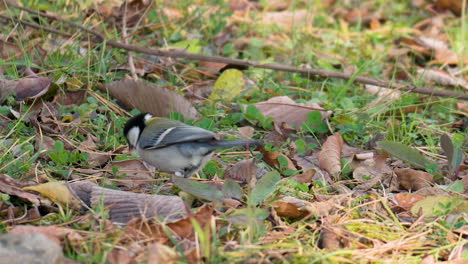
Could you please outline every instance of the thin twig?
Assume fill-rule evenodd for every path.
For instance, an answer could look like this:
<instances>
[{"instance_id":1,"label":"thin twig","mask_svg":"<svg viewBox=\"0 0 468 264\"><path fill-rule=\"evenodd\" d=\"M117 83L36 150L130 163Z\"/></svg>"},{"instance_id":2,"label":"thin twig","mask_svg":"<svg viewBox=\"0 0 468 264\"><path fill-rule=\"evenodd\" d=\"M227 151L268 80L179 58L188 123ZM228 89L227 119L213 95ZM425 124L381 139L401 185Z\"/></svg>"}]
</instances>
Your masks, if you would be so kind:
<instances>
[{"instance_id":1,"label":"thin twig","mask_svg":"<svg viewBox=\"0 0 468 264\"><path fill-rule=\"evenodd\" d=\"M402 84L391 81L385 81L367 77L359 76L353 76L353 74L318 69L277 64L271 63L265 64L255 61L229 58L218 56L208 56L188 53L183 50L164 50L141 47L123 43L112 40L107 40L100 32L89 29L82 25L48 14L42 12L19 6L15 4L10 4L11 7L18 8L26 12L49 18L58 21L62 22L74 27L78 28L87 33L96 36L90 40L94 42L104 42L108 45L117 48L121 48L130 51L164 57L181 58L192 60L215 62L233 65L252 67L275 70L290 72L296 72L305 74L308 76L313 76L315 75L326 78L335 78L347 80L352 80L356 82L412 92L423 94L443 97L456 98L468 100L468 94L444 90L439 90L428 88L415 86L411 84L407 85ZM2 17L19 22L25 25L38 28L39 24L34 26L30 23L23 20L0 15ZM69 36L72 34L63 32L53 29L41 26L41 29L54 33Z\"/></svg>"},{"instance_id":2,"label":"thin twig","mask_svg":"<svg viewBox=\"0 0 468 264\"><path fill-rule=\"evenodd\" d=\"M125 44L128 44L127 24L128 1L128 0L125 1L125 2L123 18L122 19L122 37ZM130 51L127 52L128 58L129 69L132 76L133 80L138 80L138 76L137 76L133 59L133 56Z\"/></svg>"}]
</instances>

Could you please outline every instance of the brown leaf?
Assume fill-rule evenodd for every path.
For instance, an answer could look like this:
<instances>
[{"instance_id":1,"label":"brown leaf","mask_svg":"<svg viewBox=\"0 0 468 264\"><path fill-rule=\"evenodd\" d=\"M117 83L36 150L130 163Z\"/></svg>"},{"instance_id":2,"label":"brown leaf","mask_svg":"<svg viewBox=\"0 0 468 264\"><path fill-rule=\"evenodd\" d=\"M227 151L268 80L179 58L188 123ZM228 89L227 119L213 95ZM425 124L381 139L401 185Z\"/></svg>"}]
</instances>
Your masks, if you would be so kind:
<instances>
[{"instance_id":1,"label":"brown leaf","mask_svg":"<svg viewBox=\"0 0 468 264\"><path fill-rule=\"evenodd\" d=\"M463 10L462 8L463 6L463 0L437 0L435 3L436 6L443 9L448 9L452 11L455 14L459 16L460 16Z\"/></svg>"},{"instance_id":2,"label":"brown leaf","mask_svg":"<svg viewBox=\"0 0 468 264\"><path fill-rule=\"evenodd\" d=\"M143 163L141 160L137 159L132 159L134 160L114 161L106 165L105 170L111 170L116 167L119 171L113 177L119 186L124 186L129 189L133 190L141 188L145 186L149 186L150 182L154 178L153 175Z\"/></svg>"},{"instance_id":3,"label":"brown leaf","mask_svg":"<svg viewBox=\"0 0 468 264\"><path fill-rule=\"evenodd\" d=\"M255 131L255 129L253 127L249 126L245 126L243 127L239 127L238 130L240 135L246 138L251 139Z\"/></svg>"},{"instance_id":4,"label":"brown leaf","mask_svg":"<svg viewBox=\"0 0 468 264\"><path fill-rule=\"evenodd\" d=\"M8 233L13 234L37 233L45 234L50 240L58 244L60 244L66 240L70 241L74 244L78 244L82 242L83 238L77 231L73 229L54 226L35 226L17 225Z\"/></svg>"},{"instance_id":5,"label":"brown leaf","mask_svg":"<svg viewBox=\"0 0 468 264\"><path fill-rule=\"evenodd\" d=\"M80 105L86 102L87 97L87 93L88 94L86 90L81 90L75 91L71 90L67 90L66 92L61 93L59 92L54 99L54 102L58 103L63 106L69 106Z\"/></svg>"},{"instance_id":6,"label":"brown leaf","mask_svg":"<svg viewBox=\"0 0 468 264\"><path fill-rule=\"evenodd\" d=\"M184 218L165 224L171 230L172 234L178 238L185 238L194 241L195 237L195 229L193 228L192 221L197 221L202 230L206 230L206 228L211 222L213 216L214 210L212 206L208 204L205 204L197 211ZM144 218L136 218L128 222L124 236L132 241L139 240L144 240L147 242L154 242L165 243L168 239L166 233L164 232L162 223Z\"/></svg>"},{"instance_id":7,"label":"brown leaf","mask_svg":"<svg viewBox=\"0 0 468 264\"><path fill-rule=\"evenodd\" d=\"M290 178L293 180L300 183L311 183L313 177L316 173L317 171L314 169L306 169L303 173L296 175Z\"/></svg>"},{"instance_id":8,"label":"brown leaf","mask_svg":"<svg viewBox=\"0 0 468 264\"><path fill-rule=\"evenodd\" d=\"M407 211L411 210L412 206L419 201L424 199L424 197L420 195L416 194L404 193L397 193L393 198L396 204L400 207Z\"/></svg>"},{"instance_id":9,"label":"brown leaf","mask_svg":"<svg viewBox=\"0 0 468 264\"><path fill-rule=\"evenodd\" d=\"M400 168L395 170L396 175L397 174L400 185L400 188L407 190L411 190L415 191L421 189L425 187L430 187L433 182L434 184L434 179L433 175L423 171L420 171L408 168Z\"/></svg>"},{"instance_id":10,"label":"brown leaf","mask_svg":"<svg viewBox=\"0 0 468 264\"><path fill-rule=\"evenodd\" d=\"M428 82L434 82L439 85L445 86L458 87L458 86L464 88L464 89L468 89L468 82L467 82L461 78L459 78L452 76L448 73L444 71L440 70L432 69L418 69L417 71L418 75L423 81Z\"/></svg>"},{"instance_id":11,"label":"brown leaf","mask_svg":"<svg viewBox=\"0 0 468 264\"><path fill-rule=\"evenodd\" d=\"M149 246L148 247L148 264L163 264L161 263L168 264L175 263L179 258L176 251L169 247L159 243L154 243Z\"/></svg>"},{"instance_id":12,"label":"brown leaf","mask_svg":"<svg viewBox=\"0 0 468 264\"><path fill-rule=\"evenodd\" d=\"M214 73L219 73L221 69L222 69L228 65L224 63L213 62L207 61L202 61L204 60L200 61L199 62L198 64L200 68L204 68L210 70Z\"/></svg>"},{"instance_id":13,"label":"brown leaf","mask_svg":"<svg viewBox=\"0 0 468 264\"><path fill-rule=\"evenodd\" d=\"M336 227L330 228L330 227L322 229L320 235L318 243L319 248L331 250L337 250L345 247L345 246L342 240L345 231L344 227L338 226Z\"/></svg>"},{"instance_id":14,"label":"brown leaf","mask_svg":"<svg viewBox=\"0 0 468 264\"><path fill-rule=\"evenodd\" d=\"M55 144L55 140L48 136L40 135L39 134L36 138L35 144L35 148L37 152L40 152L39 157L45 160L49 160L49 156L46 152L50 150L54 149Z\"/></svg>"},{"instance_id":15,"label":"brown leaf","mask_svg":"<svg viewBox=\"0 0 468 264\"><path fill-rule=\"evenodd\" d=\"M133 218L139 217L150 218L159 217L167 219L177 219L185 215L185 206L183 200L178 196L154 195L121 191L103 188L96 185L92 187L91 198L91 206L98 206L102 205L110 207L109 212L111 222L126 223Z\"/></svg>"},{"instance_id":16,"label":"brown leaf","mask_svg":"<svg viewBox=\"0 0 468 264\"><path fill-rule=\"evenodd\" d=\"M282 168L285 169L296 170L296 168L293 162L285 155L279 152L273 151L267 151L265 148L261 147L257 149L263 154L262 160L266 162L269 165L273 167L278 168L280 164L278 160L280 156L287 160L288 166L287 164L287 168Z\"/></svg>"},{"instance_id":17,"label":"brown leaf","mask_svg":"<svg viewBox=\"0 0 468 264\"><path fill-rule=\"evenodd\" d=\"M107 152L103 152L97 151L98 147L95 143L91 134L88 134L87 139L81 143L78 147L79 150L86 153L87 154L89 158L88 162L90 167L100 167L109 161L111 157L111 153Z\"/></svg>"},{"instance_id":18,"label":"brown leaf","mask_svg":"<svg viewBox=\"0 0 468 264\"><path fill-rule=\"evenodd\" d=\"M325 170L337 180L341 170L341 153L344 142L340 134L336 133L333 135L328 137L324 144L323 143L322 149L318 154L318 159L319 167Z\"/></svg>"},{"instance_id":19,"label":"brown leaf","mask_svg":"<svg viewBox=\"0 0 468 264\"><path fill-rule=\"evenodd\" d=\"M99 88L110 93L111 96L115 98L127 107L137 109L143 112L148 112L156 116L165 117L169 117L171 112L177 112L181 114L187 119L196 118L197 114L196 110L189 101L175 91L147 83L148 82L129 80L122 80L106 84L102 87Z\"/></svg>"},{"instance_id":20,"label":"brown leaf","mask_svg":"<svg viewBox=\"0 0 468 264\"><path fill-rule=\"evenodd\" d=\"M27 191L22 190L22 188L36 184L35 182L29 181L22 181L16 180L5 174L0 174L0 192L10 195L15 196L21 199L29 202L36 206L43 205L45 204L50 206L50 202L46 199L44 199L40 196Z\"/></svg>"},{"instance_id":21,"label":"brown leaf","mask_svg":"<svg viewBox=\"0 0 468 264\"><path fill-rule=\"evenodd\" d=\"M19 102L23 101L26 99L33 99L39 97L43 95L47 92L52 80L48 78L42 77L36 78L27 78L16 80L0 80L0 104L12 93L16 94L14 99Z\"/></svg>"},{"instance_id":22,"label":"brown leaf","mask_svg":"<svg viewBox=\"0 0 468 264\"><path fill-rule=\"evenodd\" d=\"M224 174L224 179L232 179L236 181L240 181L244 183L250 182L253 177L258 178L256 179L260 178L267 172L256 164L255 159L251 158L253 159L243 160L228 168L226 170Z\"/></svg>"},{"instance_id":23,"label":"brown leaf","mask_svg":"<svg viewBox=\"0 0 468 264\"><path fill-rule=\"evenodd\" d=\"M286 96L278 96L265 101L254 104L262 114L266 117L272 117L276 123L280 124L283 122L293 127L298 128L307 120L307 114L312 111L316 110L321 111L322 119L326 119L330 113L315 103L309 104L296 103L290 98Z\"/></svg>"},{"instance_id":24,"label":"brown leaf","mask_svg":"<svg viewBox=\"0 0 468 264\"><path fill-rule=\"evenodd\" d=\"M280 201L275 202L273 205L278 215L279 216L283 217L296 218L307 215L307 210L305 210L305 205L306 201L301 200L294 197L286 196L288 197L285 197Z\"/></svg>"},{"instance_id":25,"label":"brown leaf","mask_svg":"<svg viewBox=\"0 0 468 264\"><path fill-rule=\"evenodd\" d=\"M107 262L110 264L132 264L137 263L131 255L131 254L134 255L128 250L124 250L115 248L108 254L107 258Z\"/></svg>"}]
</instances>

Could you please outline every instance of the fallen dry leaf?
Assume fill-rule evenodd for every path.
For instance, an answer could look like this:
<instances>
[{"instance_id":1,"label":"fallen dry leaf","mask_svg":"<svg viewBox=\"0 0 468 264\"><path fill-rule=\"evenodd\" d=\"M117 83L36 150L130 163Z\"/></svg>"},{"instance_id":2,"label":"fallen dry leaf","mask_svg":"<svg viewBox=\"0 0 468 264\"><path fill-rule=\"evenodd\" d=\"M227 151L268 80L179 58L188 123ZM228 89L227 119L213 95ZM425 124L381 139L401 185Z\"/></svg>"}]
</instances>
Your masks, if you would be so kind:
<instances>
[{"instance_id":1,"label":"fallen dry leaf","mask_svg":"<svg viewBox=\"0 0 468 264\"><path fill-rule=\"evenodd\" d=\"M197 221L202 230L206 230L206 228L211 222L213 216L214 210L212 206L208 204L205 204L196 211L181 219L171 222L165 224L165 226L169 228L174 236L178 239L188 239L194 242L195 236L195 230L191 221ZM150 244L152 242L165 243L169 240L166 234L163 230L163 224L154 220L150 220L146 218L136 218L128 222L124 236L131 241L139 240L143 240Z\"/></svg>"},{"instance_id":2,"label":"fallen dry leaf","mask_svg":"<svg viewBox=\"0 0 468 264\"><path fill-rule=\"evenodd\" d=\"M452 76L448 73L441 70L431 69L418 69L417 71L419 78L426 82L433 82L439 85L445 86L458 87L458 86L464 88L464 89L468 89L468 82L467 82L461 78L459 78Z\"/></svg>"},{"instance_id":3,"label":"fallen dry leaf","mask_svg":"<svg viewBox=\"0 0 468 264\"><path fill-rule=\"evenodd\" d=\"M224 174L224 179L231 179L245 183L248 183L253 177L258 179L262 177L266 172L266 170L260 167L256 164L255 159L251 159L243 160L228 168L226 170Z\"/></svg>"},{"instance_id":4,"label":"fallen dry leaf","mask_svg":"<svg viewBox=\"0 0 468 264\"><path fill-rule=\"evenodd\" d=\"M130 250L126 250L115 248L107 255L107 262L110 264L132 264L137 263L133 256L131 256L135 254L134 253L129 251Z\"/></svg>"},{"instance_id":5,"label":"fallen dry leaf","mask_svg":"<svg viewBox=\"0 0 468 264\"><path fill-rule=\"evenodd\" d=\"M419 201L423 200L425 198L422 196L417 194L405 193L397 193L393 198L396 204L400 207L407 211L411 210L412 206Z\"/></svg>"},{"instance_id":6,"label":"fallen dry leaf","mask_svg":"<svg viewBox=\"0 0 468 264\"><path fill-rule=\"evenodd\" d=\"M336 180L341 172L341 153L344 142L340 134L338 133L333 134L335 135L329 136L322 146L322 150L318 154L318 163L320 168L325 170L333 176Z\"/></svg>"},{"instance_id":7,"label":"fallen dry leaf","mask_svg":"<svg viewBox=\"0 0 468 264\"><path fill-rule=\"evenodd\" d=\"M462 14L463 8L463 0L437 0L436 2L435 0L435 5L440 8L444 9L448 9L452 11L455 14L459 16ZM465 8L467 7L465 4Z\"/></svg>"},{"instance_id":8,"label":"fallen dry leaf","mask_svg":"<svg viewBox=\"0 0 468 264\"><path fill-rule=\"evenodd\" d=\"M433 175L423 171L420 171L408 168L400 168L395 170L396 175L397 173L398 180L400 184L400 187L406 190L411 190L416 191L425 187L430 187L434 182L434 177Z\"/></svg>"},{"instance_id":9,"label":"fallen dry leaf","mask_svg":"<svg viewBox=\"0 0 468 264\"><path fill-rule=\"evenodd\" d=\"M88 155L89 159L88 158L88 163L90 167L100 167L108 162L111 158L111 153L98 151L98 147L95 143L91 134L88 134L87 139L81 143L78 147L79 150L86 153Z\"/></svg>"},{"instance_id":10,"label":"fallen dry leaf","mask_svg":"<svg viewBox=\"0 0 468 264\"><path fill-rule=\"evenodd\" d=\"M302 173L289 178L297 182L302 183L311 183L313 177L316 173L317 172L316 169L308 168Z\"/></svg>"},{"instance_id":11,"label":"fallen dry leaf","mask_svg":"<svg viewBox=\"0 0 468 264\"><path fill-rule=\"evenodd\" d=\"M262 114L266 117L272 117L276 123L280 124L284 122L290 126L297 128L300 128L303 123L307 120L307 114L312 111L321 111L322 119L326 119L330 115L331 111L327 111L321 107L317 104L313 103L309 104L297 103L289 97L285 96L278 96L265 101L254 104Z\"/></svg>"},{"instance_id":12,"label":"fallen dry leaf","mask_svg":"<svg viewBox=\"0 0 468 264\"><path fill-rule=\"evenodd\" d=\"M47 199L43 199L42 197L27 191L23 190L24 187L31 186L37 184L36 182L28 181L22 181L16 180L9 176L5 174L0 174L0 192L10 195L15 196L23 200L27 201L36 206L43 205L50 205L50 203Z\"/></svg>"},{"instance_id":13,"label":"fallen dry leaf","mask_svg":"<svg viewBox=\"0 0 468 264\"><path fill-rule=\"evenodd\" d=\"M163 264L161 263L168 264L175 263L179 258L177 252L173 249L165 245L158 243L154 243L148 246L148 264Z\"/></svg>"},{"instance_id":14,"label":"fallen dry leaf","mask_svg":"<svg viewBox=\"0 0 468 264\"><path fill-rule=\"evenodd\" d=\"M48 78L44 77L40 77L36 78L27 78L15 80L0 80L0 104L11 94L15 93L15 100L19 102L23 101L26 99L32 99L37 98L43 95L47 92L52 80Z\"/></svg>"},{"instance_id":15,"label":"fallen dry leaf","mask_svg":"<svg viewBox=\"0 0 468 264\"><path fill-rule=\"evenodd\" d=\"M190 102L174 90L172 90L154 85L143 81L124 80L108 83L99 88L105 92L109 92L111 96L115 98L127 107L137 109L143 112L148 112L156 116L165 117L169 117L172 112L178 112L188 119L196 118L197 112Z\"/></svg>"},{"instance_id":16,"label":"fallen dry leaf","mask_svg":"<svg viewBox=\"0 0 468 264\"><path fill-rule=\"evenodd\" d=\"M73 182L68 184L70 189L76 197L85 203L88 207L97 206L104 206L109 208L110 221L121 223L126 223L132 219L141 217L148 218L158 217L169 220L178 219L186 214L185 206L183 200L177 196L156 195L128 192L110 189L101 187L89 181L82 181L78 182Z\"/></svg>"},{"instance_id":17,"label":"fallen dry leaf","mask_svg":"<svg viewBox=\"0 0 468 264\"><path fill-rule=\"evenodd\" d=\"M246 138L251 139L254 134L255 130L253 127L249 126L245 126L243 127L239 127L238 130L240 135Z\"/></svg>"},{"instance_id":18,"label":"fallen dry leaf","mask_svg":"<svg viewBox=\"0 0 468 264\"><path fill-rule=\"evenodd\" d=\"M275 151L267 151L265 148L261 147L257 149L263 154L262 160L266 162L269 165L276 168L280 167L280 163L279 159L283 159L287 161L287 167L281 169L285 169L296 170L296 168L293 162L285 155L279 152Z\"/></svg>"},{"instance_id":19,"label":"fallen dry leaf","mask_svg":"<svg viewBox=\"0 0 468 264\"><path fill-rule=\"evenodd\" d=\"M153 175L143 163L140 159L134 159L130 160L118 161L109 162L104 169L112 171L114 167L119 171L114 175L111 176L119 186L123 186L129 189L133 190L141 188L150 185L150 181L154 179Z\"/></svg>"},{"instance_id":20,"label":"fallen dry leaf","mask_svg":"<svg viewBox=\"0 0 468 264\"><path fill-rule=\"evenodd\" d=\"M307 202L294 197L288 196L286 197L285 197L281 200L274 203L273 206L278 215L279 216L283 217L296 218L307 215L308 213L306 209L305 211L305 204L309 202Z\"/></svg>"},{"instance_id":21,"label":"fallen dry leaf","mask_svg":"<svg viewBox=\"0 0 468 264\"><path fill-rule=\"evenodd\" d=\"M80 210L82 206L80 200L78 200L68 188L64 182L48 182L46 183L24 187L23 190L26 190L38 192L43 196L46 197L55 203L61 205L65 207L69 207L76 210Z\"/></svg>"},{"instance_id":22,"label":"fallen dry leaf","mask_svg":"<svg viewBox=\"0 0 468 264\"><path fill-rule=\"evenodd\" d=\"M345 238L347 231L344 227L340 226L331 226L327 225L327 226L322 228L319 239L318 244L319 248L331 250L337 250L345 247Z\"/></svg>"},{"instance_id":23,"label":"fallen dry leaf","mask_svg":"<svg viewBox=\"0 0 468 264\"><path fill-rule=\"evenodd\" d=\"M185 206L183 200L178 196L154 195L121 191L94 186L91 193L91 206L102 206L109 207L109 219L114 222L122 223L126 223L132 219L132 218L143 217L150 219L156 217L168 219L177 219L185 215Z\"/></svg>"}]
</instances>

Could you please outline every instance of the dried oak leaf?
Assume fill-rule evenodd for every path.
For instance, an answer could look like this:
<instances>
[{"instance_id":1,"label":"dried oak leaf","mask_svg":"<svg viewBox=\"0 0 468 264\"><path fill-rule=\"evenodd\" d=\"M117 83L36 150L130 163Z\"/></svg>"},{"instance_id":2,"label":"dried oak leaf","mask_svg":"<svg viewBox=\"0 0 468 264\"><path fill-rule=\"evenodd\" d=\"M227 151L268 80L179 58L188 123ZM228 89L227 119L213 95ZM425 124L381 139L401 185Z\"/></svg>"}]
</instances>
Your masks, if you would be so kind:
<instances>
[{"instance_id":1,"label":"dried oak leaf","mask_svg":"<svg viewBox=\"0 0 468 264\"><path fill-rule=\"evenodd\" d=\"M43 95L47 92L52 80L48 78L44 77L40 77L36 78L27 78L15 80L0 80L0 104L11 94L15 93L15 100L19 102L23 101L26 99L32 99L37 98Z\"/></svg>"},{"instance_id":2,"label":"dried oak leaf","mask_svg":"<svg viewBox=\"0 0 468 264\"><path fill-rule=\"evenodd\" d=\"M258 149L263 155L262 159L269 165L276 168L280 167L280 163L279 159L280 159L286 160L287 164L286 168L282 168L285 169L296 170L296 168L293 162L285 155L279 152L275 151L268 151L263 147L258 148Z\"/></svg>"},{"instance_id":3,"label":"dried oak leaf","mask_svg":"<svg viewBox=\"0 0 468 264\"><path fill-rule=\"evenodd\" d=\"M0 174L0 193L4 193L10 195L15 196L23 200L27 201L36 206L43 205L50 205L50 201L30 192L23 190L24 187L35 185L37 183L30 181L20 181L13 178L5 174Z\"/></svg>"},{"instance_id":4,"label":"dried oak leaf","mask_svg":"<svg viewBox=\"0 0 468 264\"><path fill-rule=\"evenodd\" d=\"M307 120L307 114L312 111L321 111L322 119L326 119L330 115L330 111L327 111L315 103L309 104L297 103L289 97L285 96L278 96L265 101L254 104L262 114L266 117L272 117L276 123L280 124L284 122L290 126L297 128L300 128L303 123Z\"/></svg>"},{"instance_id":5,"label":"dried oak leaf","mask_svg":"<svg viewBox=\"0 0 468 264\"><path fill-rule=\"evenodd\" d=\"M234 166L227 168L224 174L224 179L231 179L245 183L248 183L254 177L258 179L262 177L266 172L266 170L260 167L255 163L255 159L252 158L238 162Z\"/></svg>"},{"instance_id":6,"label":"dried oak leaf","mask_svg":"<svg viewBox=\"0 0 468 264\"><path fill-rule=\"evenodd\" d=\"M192 119L197 117L197 112L190 102L174 90L161 87L142 81L126 80L119 81L108 83L99 88L104 91L109 92L111 96L115 98L127 107L137 109L143 112L148 112L156 116L167 117L173 112L178 112L188 119Z\"/></svg>"},{"instance_id":7,"label":"dried oak leaf","mask_svg":"<svg viewBox=\"0 0 468 264\"><path fill-rule=\"evenodd\" d=\"M294 197L288 196L286 196L281 200L274 203L273 206L274 207L277 214L282 217L296 218L304 216L308 214L307 210L305 208L307 201L304 201Z\"/></svg>"},{"instance_id":8,"label":"dried oak leaf","mask_svg":"<svg viewBox=\"0 0 468 264\"><path fill-rule=\"evenodd\" d=\"M319 167L325 170L336 179L337 179L341 171L341 152L343 147L344 141L339 133L335 133L334 135L328 137L322 146L322 150L318 154L318 159Z\"/></svg>"},{"instance_id":9,"label":"dried oak leaf","mask_svg":"<svg viewBox=\"0 0 468 264\"><path fill-rule=\"evenodd\" d=\"M467 82L462 78L458 78L453 76L446 72L441 70L431 69L418 69L417 72L418 76L425 82L433 82L439 85L445 86L458 87L458 86L463 88L468 91L468 82Z\"/></svg>"},{"instance_id":10,"label":"dried oak leaf","mask_svg":"<svg viewBox=\"0 0 468 264\"><path fill-rule=\"evenodd\" d=\"M143 240L149 243L154 242L165 243L169 240L166 233L164 231L164 224L158 221L145 218L135 218L128 223L123 237L131 241ZM213 207L209 204L205 204L197 211L181 219L167 223L165 225L175 237L178 240L186 238L192 241L195 239L195 230L191 221L197 221L202 230L206 230L206 226L210 224L214 211Z\"/></svg>"},{"instance_id":11,"label":"dried oak leaf","mask_svg":"<svg viewBox=\"0 0 468 264\"><path fill-rule=\"evenodd\" d=\"M393 197L395 204L407 211L411 210L412 206L419 201L423 200L425 198L422 196L417 194L407 193L398 193Z\"/></svg>"},{"instance_id":12,"label":"dried oak leaf","mask_svg":"<svg viewBox=\"0 0 468 264\"><path fill-rule=\"evenodd\" d=\"M415 191L421 189L425 187L430 187L434 182L434 177L433 175L423 171L420 171L408 168L400 168L394 170L398 178L400 184L400 188L407 190L411 190Z\"/></svg>"},{"instance_id":13,"label":"dried oak leaf","mask_svg":"<svg viewBox=\"0 0 468 264\"><path fill-rule=\"evenodd\" d=\"M104 152L98 151L98 147L95 143L92 136L88 133L87 139L81 143L78 147L79 150L87 154L89 158L88 163L90 167L100 167L109 161L111 157L111 153L109 152Z\"/></svg>"},{"instance_id":14,"label":"dried oak leaf","mask_svg":"<svg viewBox=\"0 0 468 264\"><path fill-rule=\"evenodd\" d=\"M133 160L115 161L111 162L105 166L105 170L112 170L114 168L118 169L118 172L112 177L113 181L117 182L117 185L125 187L132 190L138 189L149 185L151 180L153 180L153 173L149 171L142 161L138 159L131 159Z\"/></svg>"},{"instance_id":15,"label":"dried oak leaf","mask_svg":"<svg viewBox=\"0 0 468 264\"><path fill-rule=\"evenodd\" d=\"M311 183L312 181L313 176L316 174L317 170L316 169L308 168L310 169L306 169L303 173L296 175L290 178L293 180L300 183Z\"/></svg>"}]
</instances>

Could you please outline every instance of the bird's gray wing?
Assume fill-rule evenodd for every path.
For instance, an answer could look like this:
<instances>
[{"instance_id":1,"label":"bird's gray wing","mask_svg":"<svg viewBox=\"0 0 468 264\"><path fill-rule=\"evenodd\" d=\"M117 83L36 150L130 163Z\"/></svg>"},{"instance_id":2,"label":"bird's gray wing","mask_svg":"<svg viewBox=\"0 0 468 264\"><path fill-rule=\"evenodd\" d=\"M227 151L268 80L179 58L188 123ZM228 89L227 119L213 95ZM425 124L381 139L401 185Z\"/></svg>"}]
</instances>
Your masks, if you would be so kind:
<instances>
[{"instance_id":1,"label":"bird's gray wing","mask_svg":"<svg viewBox=\"0 0 468 264\"><path fill-rule=\"evenodd\" d=\"M180 126L178 127L172 127L161 131L155 134L145 133L146 131L143 132L140 138L139 143L140 148L147 149L155 149L171 145L180 143L197 141L199 142L212 140L216 139L216 133L206 130L202 128L191 126Z\"/></svg>"}]
</instances>

